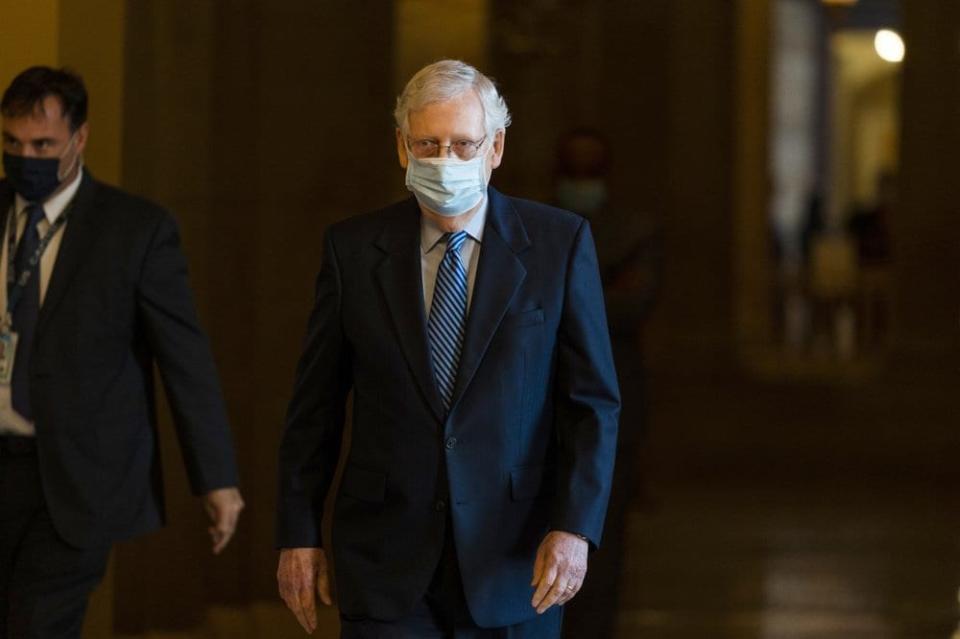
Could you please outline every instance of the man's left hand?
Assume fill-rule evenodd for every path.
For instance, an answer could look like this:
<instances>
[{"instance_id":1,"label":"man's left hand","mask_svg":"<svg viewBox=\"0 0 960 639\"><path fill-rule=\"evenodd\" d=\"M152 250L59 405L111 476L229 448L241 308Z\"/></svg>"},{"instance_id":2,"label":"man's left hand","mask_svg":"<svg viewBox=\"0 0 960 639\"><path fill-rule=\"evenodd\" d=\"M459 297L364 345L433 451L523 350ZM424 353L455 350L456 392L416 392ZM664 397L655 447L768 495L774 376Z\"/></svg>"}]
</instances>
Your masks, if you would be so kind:
<instances>
[{"instance_id":1,"label":"man's left hand","mask_svg":"<svg viewBox=\"0 0 960 639\"><path fill-rule=\"evenodd\" d=\"M588 542L574 534L562 531L550 531L538 547L531 585L537 587L531 603L540 615L554 605L563 605L574 597L581 587L587 571Z\"/></svg>"},{"instance_id":2,"label":"man's left hand","mask_svg":"<svg viewBox=\"0 0 960 639\"><path fill-rule=\"evenodd\" d=\"M213 553L218 554L225 548L234 534L240 513L244 506L244 502L237 487L229 487L210 491L203 496L203 505L213 525L207 529L211 536L213 545Z\"/></svg>"}]
</instances>

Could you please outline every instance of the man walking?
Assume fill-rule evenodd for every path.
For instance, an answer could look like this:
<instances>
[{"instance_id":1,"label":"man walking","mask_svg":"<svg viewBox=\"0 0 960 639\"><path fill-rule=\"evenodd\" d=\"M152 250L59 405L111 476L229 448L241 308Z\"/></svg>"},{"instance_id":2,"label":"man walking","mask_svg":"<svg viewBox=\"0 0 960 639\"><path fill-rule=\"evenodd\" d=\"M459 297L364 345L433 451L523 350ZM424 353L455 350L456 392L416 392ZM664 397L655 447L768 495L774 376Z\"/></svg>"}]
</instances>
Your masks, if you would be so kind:
<instances>
[{"instance_id":1,"label":"man walking","mask_svg":"<svg viewBox=\"0 0 960 639\"><path fill-rule=\"evenodd\" d=\"M81 78L67 71L35 66L18 75L4 93L1 102L4 180L0 181L0 281L0 309L3 313L0 328L0 639L28 637L79 637L89 594L102 579L112 542L154 530L163 520L162 486L157 441L153 368L158 367L167 392L192 487L211 517L214 553L223 549L231 538L243 503L238 488L232 441L210 348L198 324L173 217L157 206L96 181L83 167L83 154L89 134L86 91Z\"/></svg>"},{"instance_id":2,"label":"man walking","mask_svg":"<svg viewBox=\"0 0 960 639\"><path fill-rule=\"evenodd\" d=\"M278 577L281 595L308 632L316 628L315 596L331 604L329 572L319 529L324 498L330 488L341 446L347 393L354 393L351 445L335 506L332 544L343 637L559 637L561 606L575 596L587 572L588 549L600 542L614 458L619 400L592 237L584 218L548 206L503 195L488 185L492 172L502 162L510 113L492 81L467 63L446 60L425 67L412 78L397 101L395 143L413 198L330 227L280 454L278 543L281 549Z\"/></svg>"}]
</instances>

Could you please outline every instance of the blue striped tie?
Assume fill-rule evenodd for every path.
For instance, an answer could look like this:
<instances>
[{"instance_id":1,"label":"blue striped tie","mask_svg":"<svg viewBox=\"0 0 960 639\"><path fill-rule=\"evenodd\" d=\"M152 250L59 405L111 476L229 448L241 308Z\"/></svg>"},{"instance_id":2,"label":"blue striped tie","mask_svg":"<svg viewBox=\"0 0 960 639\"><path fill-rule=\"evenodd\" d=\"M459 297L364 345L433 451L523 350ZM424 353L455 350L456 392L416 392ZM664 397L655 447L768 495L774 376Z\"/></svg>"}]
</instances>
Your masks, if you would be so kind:
<instances>
[{"instance_id":1,"label":"blue striped tie","mask_svg":"<svg viewBox=\"0 0 960 639\"><path fill-rule=\"evenodd\" d=\"M463 346L467 305L467 272L460 256L460 250L467 238L465 230L443 236L447 244L446 250L439 267L427 326L434 374L445 408L449 411L452 399L458 366Z\"/></svg>"}]
</instances>

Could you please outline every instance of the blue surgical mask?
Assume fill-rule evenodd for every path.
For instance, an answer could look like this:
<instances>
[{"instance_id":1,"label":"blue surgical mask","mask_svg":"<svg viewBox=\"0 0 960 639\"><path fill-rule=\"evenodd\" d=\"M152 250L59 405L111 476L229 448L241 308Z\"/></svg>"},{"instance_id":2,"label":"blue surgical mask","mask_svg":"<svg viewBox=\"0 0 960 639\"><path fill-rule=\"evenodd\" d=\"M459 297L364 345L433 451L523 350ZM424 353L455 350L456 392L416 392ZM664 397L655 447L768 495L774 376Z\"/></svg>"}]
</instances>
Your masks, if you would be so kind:
<instances>
[{"instance_id":1,"label":"blue surgical mask","mask_svg":"<svg viewBox=\"0 0 960 639\"><path fill-rule=\"evenodd\" d=\"M454 158L428 158L418 159L408 152L408 163L406 173L406 186L416 197L419 203L426 208L443 216L454 217L467 212L481 202L486 192L487 182L485 158L483 154L467 161Z\"/></svg>"}]
</instances>

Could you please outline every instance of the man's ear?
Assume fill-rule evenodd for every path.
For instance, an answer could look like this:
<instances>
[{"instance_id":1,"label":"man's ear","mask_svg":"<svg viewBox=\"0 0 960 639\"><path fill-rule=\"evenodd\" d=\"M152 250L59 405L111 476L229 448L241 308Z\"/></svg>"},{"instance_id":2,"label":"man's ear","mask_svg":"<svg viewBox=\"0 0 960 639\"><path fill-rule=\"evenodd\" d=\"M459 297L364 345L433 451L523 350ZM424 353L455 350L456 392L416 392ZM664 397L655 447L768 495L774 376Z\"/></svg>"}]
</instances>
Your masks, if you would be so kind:
<instances>
[{"instance_id":1,"label":"man's ear","mask_svg":"<svg viewBox=\"0 0 960 639\"><path fill-rule=\"evenodd\" d=\"M84 152L89 134L89 122L84 122L78 129L76 133L76 143L77 153L81 154Z\"/></svg>"},{"instance_id":2,"label":"man's ear","mask_svg":"<svg viewBox=\"0 0 960 639\"><path fill-rule=\"evenodd\" d=\"M505 143L505 129L500 129L495 133L493 141L493 153L491 157L491 169L495 169L499 167L502 161Z\"/></svg>"},{"instance_id":3,"label":"man's ear","mask_svg":"<svg viewBox=\"0 0 960 639\"><path fill-rule=\"evenodd\" d=\"M408 162L407 152L404 135L400 128L396 128L396 132L397 150L398 158L401 168L406 169Z\"/></svg>"}]
</instances>

